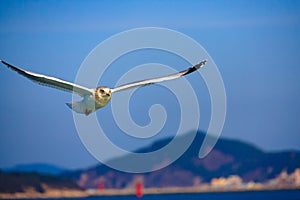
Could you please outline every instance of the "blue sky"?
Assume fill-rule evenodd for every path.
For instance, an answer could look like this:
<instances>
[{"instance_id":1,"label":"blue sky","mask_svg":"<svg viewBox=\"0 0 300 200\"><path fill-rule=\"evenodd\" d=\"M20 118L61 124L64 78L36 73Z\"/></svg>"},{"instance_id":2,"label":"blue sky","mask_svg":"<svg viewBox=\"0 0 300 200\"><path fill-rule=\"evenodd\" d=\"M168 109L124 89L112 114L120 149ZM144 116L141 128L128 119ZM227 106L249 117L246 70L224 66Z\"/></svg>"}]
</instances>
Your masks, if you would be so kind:
<instances>
[{"instance_id":1,"label":"blue sky","mask_svg":"<svg viewBox=\"0 0 300 200\"><path fill-rule=\"evenodd\" d=\"M265 150L275 151L293 149L300 150L299 136L300 126L300 66L300 1L294 1L9 1L1 0L0 5L0 58L28 70L58 77L66 80L73 81L82 62L92 49L110 36L129 29L143 27L162 27L179 31L191 37L203 46L215 61L222 75L227 93L227 117L222 135L224 137L238 139L251 143ZM20 163L45 162L73 169L89 166L98 163L87 151L81 143L76 131L71 110L64 105L72 99L71 94L39 86L13 73L2 66L0 70L1 111L0 116L0 167L6 167ZM140 103L138 109L134 109L132 114L139 124L147 123L145 116L147 108ZM174 62L171 56L165 55L166 63L175 65L176 70L182 70L183 61ZM137 93L135 103L144 102L151 104L151 97L144 98L142 93ZM108 77L103 79L108 85L113 84L110 80L117 79L117 72L112 72ZM201 104L206 115L207 96ZM98 116L109 111L109 107L98 111ZM128 69L136 63L127 58ZM152 61L143 54L141 61ZM153 59L159 52L150 52ZM205 129L206 117L201 128ZM110 123L104 120L108 127ZM168 130L174 130L171 125ZM190 77L191 82L196 81Z\"/></svg>"}]
</instances>

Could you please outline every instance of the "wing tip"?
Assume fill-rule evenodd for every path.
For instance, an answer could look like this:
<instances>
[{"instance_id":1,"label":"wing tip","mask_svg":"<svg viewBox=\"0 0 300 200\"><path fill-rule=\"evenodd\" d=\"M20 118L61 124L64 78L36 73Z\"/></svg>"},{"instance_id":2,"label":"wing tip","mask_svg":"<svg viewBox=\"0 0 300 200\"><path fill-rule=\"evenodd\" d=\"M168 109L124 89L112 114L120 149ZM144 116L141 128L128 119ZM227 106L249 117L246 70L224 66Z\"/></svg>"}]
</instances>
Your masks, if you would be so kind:
<instances>
[{"instance_id":1,"label":"wing tip","mask_svg":"<svg viewBox=\"0 0 300 200\"><path fill-rule=\"evenodd\" d=\"M5 65L9 67L12 66L10 64L1 59L0 58L0 62Z\"/></svg>"},{"instance_id":2,"label":"wing tip","mask_svg":"<svg viewBox=\"0 0 300 200\"><path fill-rule=\"evenodd\" d=\"M0 59L0 62L6 66L6 67L10 67L10 65L6 62L4 60Z\"/></svg>"},{"instance_id":3,"label":"wing tip","mask_svg":"<svg viewBox=\"0 0 300 200\"><path fill-rule=\"evenodd\" d=\"M207 61L208 63L208 60L206 59L202 60L201 62L194 66L197 70L198 69L202 67L206 64Z\"/></svg>"},{"instance_id":4,"label":"wing tip","mask_svg":"<svg viewBox=\"0 0 300 200\"><path fill-rule=\"evenodd\" d=\"M4 61L0 59L1 63L4 63L2 64L7 65L5 66L15 71L19 72L23 71L22 72L24 71L20 69Z\"/></svg>"}]
</instances>

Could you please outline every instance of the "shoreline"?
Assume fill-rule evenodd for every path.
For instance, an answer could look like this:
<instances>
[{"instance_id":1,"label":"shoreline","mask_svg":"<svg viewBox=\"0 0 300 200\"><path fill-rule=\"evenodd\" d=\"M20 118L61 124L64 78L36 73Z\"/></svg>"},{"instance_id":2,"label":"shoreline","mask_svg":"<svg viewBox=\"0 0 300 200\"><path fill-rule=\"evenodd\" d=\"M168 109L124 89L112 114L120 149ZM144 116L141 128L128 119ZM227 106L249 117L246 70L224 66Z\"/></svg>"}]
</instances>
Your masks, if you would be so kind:
<instances>
[{"instance_id":1,"label":"shoreline","mask_svg":"<svg viewBox=\"0 0 300 200\"><path fill-rule=\"evenodd\" d=\"M54 198L73 198L105 196L131 196L129 195L136 196L136 191L133 187L128 189L116 189L94 190L82 190L84 191L76 190L66 190L48 189L45 193L41 193L29 189L25 192L19 193L0 193L0 199L16 199L35 198L39 199ZM205 188L197 186L195 187L176 187L154 188L143 188L143 195L147 195L180 194L185 194L216 193L239 192L248 192L281 191L289 191L300 190L300 187L292 187L270 188L211 188Z\"/></svg>"},{"instance_id":2,"label":"shoreline","mask_svg":"<svg viewBox=\"0 0 300 200\"><path fill-rule=\"evenodd\" d=\"M244 189L246 188L240 189L236 188L228 189L224 188L220 189L201 189L198 187L169 187L165 188L144 188L143 191L143 195L170 194L185 194L189 193L191 194L196 193L194 194L201 193L217 193L238 192L250 192L269 191L287 191L300 190L300 187L288 188L272 188L250 189ZM90 196L114 196L131 195L135 195L136 190L132 189L120 189L122 190L114 189L108 189L105 191L88 191L86 192L90 194Z\"/></svg>"}]
</instances>

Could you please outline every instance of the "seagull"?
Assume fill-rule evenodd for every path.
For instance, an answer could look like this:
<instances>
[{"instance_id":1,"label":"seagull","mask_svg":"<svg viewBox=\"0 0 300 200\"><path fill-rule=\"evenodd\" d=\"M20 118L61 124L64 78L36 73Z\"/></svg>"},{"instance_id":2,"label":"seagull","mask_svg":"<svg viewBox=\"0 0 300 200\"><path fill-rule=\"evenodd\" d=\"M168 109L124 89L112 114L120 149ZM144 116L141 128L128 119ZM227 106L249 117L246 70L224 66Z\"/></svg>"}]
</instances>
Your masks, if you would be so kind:
<instances>
[{"instance_id":1,"label":"seagull","mask_svg":"<svg viewBox=\"0 0 300 200\"><path fill-rule=\"evenodd\" d=\"M0 59L0 62L7 66L10 69L16 72L41 85L47 86L62 90L80 95L83 99L81 101L75 102L66 103L69 108L78 113L84 114L87 116L93 112L107 105L110 100L113 93L128 89L152 84L170 80L178 78L184 76L193 72L201 68L206 64L207 60L203 60L199 63L185 70L169 75L156 78L143 80L130 83L118 86L119 87L111 88L105 86L101 86L93 89L89 88L73 83L57 78L36 73L24 70L16 67Z\"/></svg>"}]
</instances>

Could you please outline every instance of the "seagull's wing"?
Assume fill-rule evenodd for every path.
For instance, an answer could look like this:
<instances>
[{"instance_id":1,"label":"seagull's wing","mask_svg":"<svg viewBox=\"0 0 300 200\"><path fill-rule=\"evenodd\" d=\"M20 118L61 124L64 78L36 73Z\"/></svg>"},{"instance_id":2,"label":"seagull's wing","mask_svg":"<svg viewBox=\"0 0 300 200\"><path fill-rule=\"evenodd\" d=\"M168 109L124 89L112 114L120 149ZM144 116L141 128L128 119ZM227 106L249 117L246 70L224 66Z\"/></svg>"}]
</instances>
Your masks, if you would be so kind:
<instances>
[{"instance_id":1,"label":"seagull's wing","mask_svg":"<svg viewBox=\"0 0 300 200\"><path fill-rule=\"evenodd\" d=\"M74 92L80 95L81 96L85 96L93 94L93 90L76 84L69 82L56 78L40 74L27 71L16 67L2 60L0 60L3 64L4 64L9 68L37 83L43 85L51 87L70 92Z\"/></svg>"},{"instance_id":2,"label":"seagull's wing","mask_svg":"<svg viewBox=\"0 0 300 200\"><path fill-rule=\"evenodd\" d=\"M148 79L131 83L119 86L110 90L113 92L117 92L123 90L124 90L135 87L143 86L160 82L174 79L184 76L193 72L204 66L207 60L203 60L198 64L183 71L173 74L166 76L150 79Z\"/></svg>"}]
</instances>

